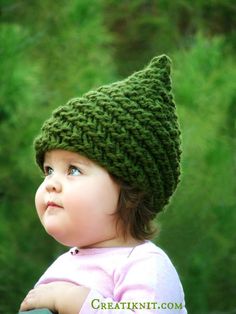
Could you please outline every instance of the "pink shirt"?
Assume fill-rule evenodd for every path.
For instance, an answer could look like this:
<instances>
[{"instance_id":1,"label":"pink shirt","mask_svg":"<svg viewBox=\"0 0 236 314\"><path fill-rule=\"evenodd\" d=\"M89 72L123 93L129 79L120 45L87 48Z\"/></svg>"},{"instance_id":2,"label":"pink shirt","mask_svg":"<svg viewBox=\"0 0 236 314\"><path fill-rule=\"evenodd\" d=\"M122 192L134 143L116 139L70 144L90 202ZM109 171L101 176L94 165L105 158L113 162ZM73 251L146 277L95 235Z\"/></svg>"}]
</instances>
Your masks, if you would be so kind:
<instances>
[{"instance_id":1,"label":"pink shirt","mask_svg":"<svg viewBox=\"0 0 236 314\"><path fill-rule=\"evenodd\" d=\"M173 265L165 252L150 241L146 242L135 247L124 247L79 249L74 248L59 257L47 270L39 280L36 285L43 283L47 283L58 280L67 281L90 288L91 290L86 299L79 314L102 313L110 314L129 313L139 313L146 314L161 313L165 314L174 313L183 314L187 313L185 306L183 289L177 273Z\"/></svg>"}]
</instances>

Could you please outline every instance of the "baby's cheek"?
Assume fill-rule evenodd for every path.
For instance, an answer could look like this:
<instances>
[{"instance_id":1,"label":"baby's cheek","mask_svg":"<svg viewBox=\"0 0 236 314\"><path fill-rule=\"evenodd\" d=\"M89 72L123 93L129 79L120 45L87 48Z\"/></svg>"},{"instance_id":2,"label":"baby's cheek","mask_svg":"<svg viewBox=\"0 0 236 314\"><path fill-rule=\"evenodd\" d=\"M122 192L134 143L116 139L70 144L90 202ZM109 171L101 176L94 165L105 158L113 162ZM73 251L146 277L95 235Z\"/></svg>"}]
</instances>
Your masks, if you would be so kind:
<instances>
[{"instance_id":1,"label":"baby's cheek","mask_svg":"<svg viewBox=\"0 0 236 314\"><path fill-rule=\"evenodd\" d=\"M39 216L41 216L42 215L44 211L44 207L45 207L44 205L43 190L41 186L40 186L36 192L35 197L35 204L36 210Z\"/></svg>"}]
</instances>

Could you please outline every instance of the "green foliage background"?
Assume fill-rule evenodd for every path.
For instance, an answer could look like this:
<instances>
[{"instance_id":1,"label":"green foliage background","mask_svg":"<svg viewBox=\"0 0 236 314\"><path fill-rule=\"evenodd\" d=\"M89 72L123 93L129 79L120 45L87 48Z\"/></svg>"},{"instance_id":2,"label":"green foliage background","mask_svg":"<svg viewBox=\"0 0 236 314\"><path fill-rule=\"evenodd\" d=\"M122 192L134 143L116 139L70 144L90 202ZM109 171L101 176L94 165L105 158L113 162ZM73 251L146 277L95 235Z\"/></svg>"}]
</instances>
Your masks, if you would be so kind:
<instances>
[{"instance_id":1,"label":"green foliage background","mask_svg":"<svg viewBox=\"0 0 236 314\"><path fill-rule=\"evenodd\" d=\"M236 232L236 105L235 20L236 8L235 1L141 0L130 1L102 0L62 0L56 1L44 0L38 1L0 0L0 33L0 313L9 314L16 313L22 298L44 270L58 254L65 250L46 235L39 222L34 209L34 193L41 179L33 160L32 142L43 121L54 108L92 88L124 77L128 74L143 67L153 56L162 53L168 53L173 61L173 84L182 130L183 151L182 170L182 181L168 209L158 217L161 230L159 237L155 241L167 251L176 266L183 284L189 313L236 313Z\"/></svg>"}]
</instances>

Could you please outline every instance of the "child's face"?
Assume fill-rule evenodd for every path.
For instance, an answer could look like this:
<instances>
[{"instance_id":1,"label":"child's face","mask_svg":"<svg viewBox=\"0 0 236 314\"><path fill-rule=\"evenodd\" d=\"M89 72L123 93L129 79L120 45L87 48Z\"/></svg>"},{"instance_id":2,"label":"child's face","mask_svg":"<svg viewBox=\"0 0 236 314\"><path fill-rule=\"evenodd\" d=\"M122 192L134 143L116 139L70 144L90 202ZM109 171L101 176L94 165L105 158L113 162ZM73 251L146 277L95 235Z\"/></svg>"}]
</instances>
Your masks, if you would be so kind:
<instances>
[{"instance_id":1,"label":"child's face","mask_svg":"<svg viewBox=\"0 0 236 314\"><path fill-rule=\"evenodd\" d=\"M36 193L35 200L37 212L42 223L47 232L59 242L68 246L93 246L100 247L110 245L115 245L118 238L116 227L117 215L115 214L119 196L120 188L111 178L106 170L84 157L76 153L63 150L53 150L46 153L44 163L45 179L39 187Z\"/></svg>"}]
</instances>

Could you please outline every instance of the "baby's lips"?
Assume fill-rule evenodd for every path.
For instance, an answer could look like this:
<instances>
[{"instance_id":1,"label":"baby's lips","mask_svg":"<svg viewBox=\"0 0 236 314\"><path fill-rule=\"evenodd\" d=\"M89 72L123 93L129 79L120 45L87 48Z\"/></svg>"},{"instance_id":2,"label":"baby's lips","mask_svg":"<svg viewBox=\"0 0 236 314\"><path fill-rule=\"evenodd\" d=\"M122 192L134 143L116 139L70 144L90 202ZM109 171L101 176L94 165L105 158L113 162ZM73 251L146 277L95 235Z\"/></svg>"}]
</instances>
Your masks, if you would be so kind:
<instances>
[{"instance_id":1,"label":"baby's lips","mask_svg":"<svg viewBox=\"0 0 236 314\"><path fill-rule=\"evenodd\" d=\"M50 207L55 207L62 208L62 206L55 202L51 201L50 201L48 202L47 203L47 208Z\"/></svg>"}]
</instances>

